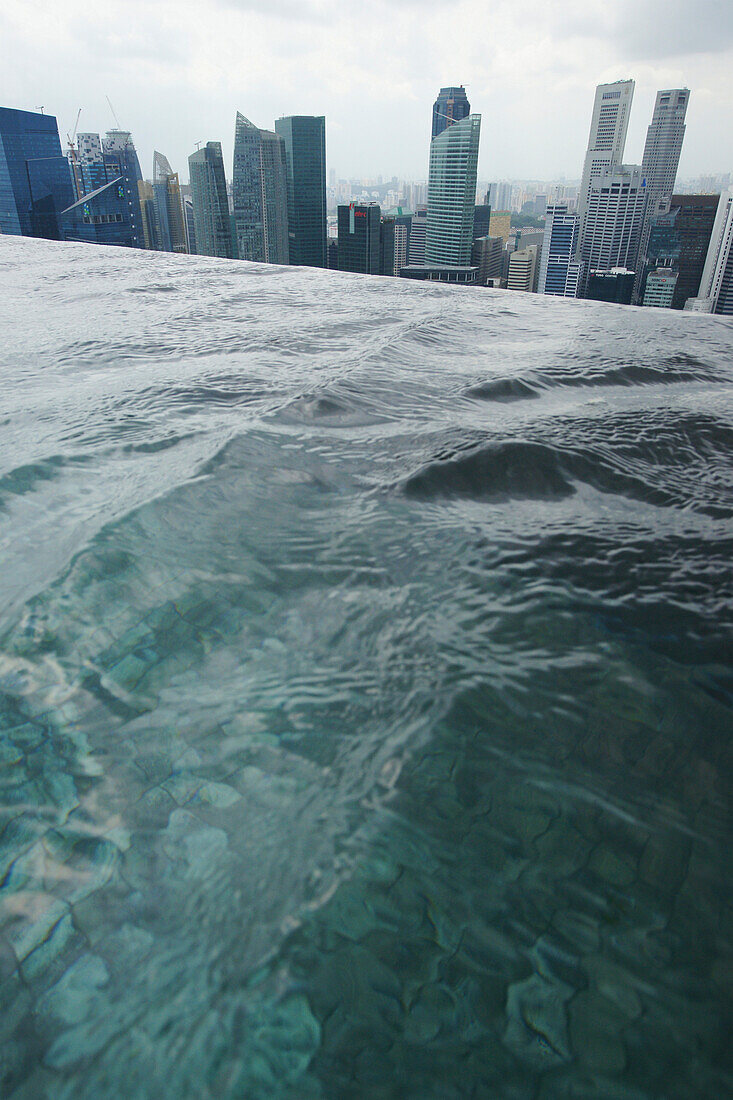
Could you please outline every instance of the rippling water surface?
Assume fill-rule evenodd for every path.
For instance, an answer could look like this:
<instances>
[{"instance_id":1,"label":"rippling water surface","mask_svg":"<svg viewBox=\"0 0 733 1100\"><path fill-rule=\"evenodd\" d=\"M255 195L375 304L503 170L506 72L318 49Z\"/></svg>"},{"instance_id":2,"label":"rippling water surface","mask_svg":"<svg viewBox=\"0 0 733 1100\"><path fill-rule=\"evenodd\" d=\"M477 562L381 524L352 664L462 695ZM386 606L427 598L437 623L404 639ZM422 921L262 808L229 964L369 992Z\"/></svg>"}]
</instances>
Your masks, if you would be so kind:
<instances>
[{"instance_id":1,"label":"rippling water surface","mask_svg":"<svg viewBox=\"0 0 733 1100\"><path fill-rule=\"evenodd\" d=\"M457 1098L722 1098L733 1093L730 1038L733 909L730 851L733 535L733 329L713 318L212 260L6 239L0 241L0 1042L0 1096L13 1099L453 1100Z\"/></svg>"}]
</instances>

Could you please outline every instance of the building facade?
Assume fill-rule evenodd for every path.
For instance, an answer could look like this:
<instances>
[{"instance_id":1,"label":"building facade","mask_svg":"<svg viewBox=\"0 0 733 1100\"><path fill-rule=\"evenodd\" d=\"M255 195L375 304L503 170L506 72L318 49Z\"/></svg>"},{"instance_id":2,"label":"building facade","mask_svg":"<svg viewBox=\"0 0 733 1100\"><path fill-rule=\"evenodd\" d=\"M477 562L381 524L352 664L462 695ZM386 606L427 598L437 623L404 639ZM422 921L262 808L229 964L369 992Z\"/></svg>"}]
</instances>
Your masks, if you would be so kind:
<instances>
[{"instance_id":1,"label":"building facade","mask_svg":"<svg viewBox=\"0 0 733 1100\"><path fill-rule=\"evenodd\" d=\"M60 215L61 239L72 241L129 247L137 247L136 234L133 229L126 187L121 176L76 201Z\"/></svg>"},{"instance_id":2,"label":"building facade","mask_svg":"<svg viewBox=\"0 0 733 1100\"><path fill-rule=\"evenodd\" d=\"M672 308L675 288L678 277L677 271L669 267L662 267L648 273L645 283L643 306L651 306L659 308Z\"/></svg>"},{"instance_id":3,"label":"building facade","mask_svg":"<svg viewBox=\"0 0 733 1100\"><path fill-rule=\"evenodd\" d=\"M477 266L477 284L486 285L489 280L493 284L502 277L503 269L504 241L499 237L486 236L475 239L472 248L472 266Z\"/></svg>"},{"instance_id":4,"label":"building facade","mask_svg":"<svg viewBox=\"0 0 733 1100\"><path fill-rule=\"evenodd\" d=\"M287 171L287 187L289 250L289 263L296 265L326 268L326 178L325 155L325 116L288 116L275 121L275 132L284 140Z\"/></svg>"},{"instance_id":5,"label":"building facade","mask_svg":"<svg viewBox=\"0 0 733 1100\"><path fill-rule=\"evenodd\" d=\"M637 301L641 298L648 241L653 219L658 215L666 213L670 208L685 131L685 119L690 93L688 88L658 91L651 124L648 129L641 167L646 183L647 196L646 213L640 241L639 256L634 265L636 276L634 296Z\"/></svg>"},{"instance_id":6,"label":"building facade","mask_svg":"<svg viewBox=\"0 0 733 1100\"><path fill-rule=\"evenodd\" d=\"M448 126L431 141L425 257L425 263L431 265L470 266L475 208L476 184L481 118L479 114L472 114Z\"/></svg>"},{"instance_id":7,"label":"building facade","mask_svg":"<svg viewBox=\"0 0 733 1100\"><path fill-rule=\"evenodd\" d=\"M620 268L635 271L646 207L646 190L645 181L640 166L618 166L593 177L588 194L585 214L582 220L579 256L587 273Z\"/></svg>"},{"instance_id":8,"label":"building facade","mask_svg":"<svg viewBox=\"0 0 733 1100\"><path fill-rule=\"evenodd\" d=\"M237 253L240 259L266 263L285 264L289 263L286 154L283 138L276 133L259 129L238 111L236 118L232 184Z\"/></svg>"},{"instance_id":9,"label":"building facade","mask_svg":"<svg viewBox=\"0 0 733 1100\"><path fill-rule=\"evenodd\" d=\"M710 301L710 313L733 315L733 187L726 192L721 194L700 285L699 298Z\"/></svg>"},{"instance_id":10,"label":"building facade","mask_svg":"<svg viewBox=\"0 0 733 1100\"><path fill-rule=\"evenodd\" d=\"M62 153L55 116L0 107L0 233L56 239L60 237L60 214L74 202L75 197L68 160Z\"/></svg>"},{"instance_id":11,"label":"building facade","mask_svg":"<svg viewBox=\"0 0 733 1100\"><path fill-rule=\"evenodd\" d=\"M166 157L155 150L153 162L153 187L159 244L160 251L183 253L187 253L187 240L184 211L178 174L173 171Z\"/></svg>"},{"instance_id":12,"label":"building facade","mask_svg":"<svg viewBox=\"0 0 733 1100\"><path fill-rule=\"evenodd\" d=\"M449 126L469 116L470 112L470 104L463 86L441 88L433 106L431 140L435 138Z\"/></svg>"},{"instance_id":13,"label":"building facade","mask_svg":"<svg viewBox=\"0 0 733 1100\"><path fill-rule=\"evenodd\" d=\"M189 156L188 161L197 254L235 259L233 245L224 165L221 143L212 141Z\"/></svg>"},{"instance_id":14,"label":"building facade","mask_svg":"<svg viewBox=\"0 0 733 1100\"><path fill-rule=\"evenodd\" d=\"M577 208L581 219L581 243L585 232L584 219L594 181L611 169L622 163L635 84L632 79L598 86L596 90L587 151L585 158Z\"/></svg>"},{"instance_id":15,"label":"building facade","mask_svg":"<svg viewBox=\"0 0 733 1100\"><path fill-rule=\"evenodd\" d=\"M352 203L348 205L340 205L337 212L338 222L338 262L339 270L378 275L381 271L381 210L379 205L375 203L362 204Z\"/></svg>"},{"instance_id":16,"label":"building facade","mask_svg":"<svg viewBox=\"0 0 733 1100\"><path fill-rule=\"evenodd\" d=\"M528 292L536 290L537 284L536 280L538 269L538 246L532 245L517 250L510 255L507 280L507 289Z\"/></svg>"},{"instance_id":17,"label":"building facade","mask_svg":"<svg viewBox=\"0 0 733 1100\"><path fill-rule=\"evenodd\" d=\"M567 204L556 204L548 206L542 246L538 284L538 293L556 296L577 297L581 279L582 263L576 257L579 241L579 219L577 214L569 212Z\"/></svg>"}]
</instances>

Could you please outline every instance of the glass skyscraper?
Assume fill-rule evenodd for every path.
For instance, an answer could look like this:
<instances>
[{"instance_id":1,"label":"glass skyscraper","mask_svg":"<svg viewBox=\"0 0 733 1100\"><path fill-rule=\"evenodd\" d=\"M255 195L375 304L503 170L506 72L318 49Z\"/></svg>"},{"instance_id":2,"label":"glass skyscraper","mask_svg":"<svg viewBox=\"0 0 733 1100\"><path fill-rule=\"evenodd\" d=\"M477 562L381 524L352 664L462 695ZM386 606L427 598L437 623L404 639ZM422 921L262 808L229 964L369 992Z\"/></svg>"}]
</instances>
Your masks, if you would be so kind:
<instances>
[{"instance_id":1,"label":"glass skyscraper","mask_svg":"<svg viewBox=\"0 0 733 1100\"><path fill-rule=\"evenodd\" d=\"M222 148L219 142L209 141L205 146L189 156L189 173L195 230L197 254L234 259L234 254Z\"/></svg>"},{"instance_id":2,"label":"glass skyscraper","mask_svg":"<svg viewBox=\"0 0 733 1100\"><path fill-rule=\"evenodd\" d=\"M326 181L325 158L325 118L321 116L287 116L275 121L275 132L284 139L287 170L289 241L289 263L296 265L326 267Z\"/></svg>"},{"instance_id":3,"label":"glass skyscraper","mask_svg":"<svg viewBox=\"0 0 733 1100\"><path fill-rule=\"evenodd\" d=\"M187 247L184 212L181 197L179 179L164 155L155 150L153 165L153 189L160 251L187 253Z\"/></svg>"},{"instance_id":4,"label":"glass skyscraper","mask_svg":"<svg viewBox=\"0 0 733 1100\"><path fill-rule=\"evenodd\" d=\"M381 270L381 207L375 203L352 203L348 205L340 205L337 212L338 224L338 262L339 270L378 275Z\"/></svg>"},{"instance_id":5,"label":"glass skyscraper","mask_svg":"<svg viewBox=\"0 0 733 1100\"><path fill-rule=\"evenodd\" d=\"M467 117L470 113L470 104L463 86L441 88L433 107L432 120L432 140L449 126Z\"/></svg>"},{"instance_id":6,"label":"glass skyscraper","mask_svg":"<svg viewBox=\"0 0 733 1100\"><path fill-rule=\"evenodd\" d=\"M577 214L568 210L567 204L554 204L547 207L539 275L538 292L542 294L558 296L577 297L578 295L582 265L575 257L578 246L579 230L579 218Z\"/></svg>"},{"instance_id":7,"label":"glass skyscraper","mask_svg":"<svg viewBox=\"0 0 733 1100\"><path fill-rule=\"evenodd\" d=\"M428 193L428 203L425 260L425 265L467 266L471 264L477 171L481 118L480 114L471 114L443 130L431 141Z\"/></svg>"},{"instance_id":8,"label":"glass skyscraper","mask_svg":"<svg viewBox=\"0 0 733 1100\"><path fill-rule=\"evenodd\" d=\"M62 153L55 116L0 107L0 233L60 239L59 215L75 201L69 162Z\"/></svg>"},{"instance_id":9,"label":"glass skyscraper","mask_svg":"<svg viewBox=\"0 0 733 1100\"><path fill-rule=\"evenodd\" d=\"M238 111L236 118L233 173L232 181L235 231L239 259L268 263L285 264L289 263L287 192L287 175L285 143L281 135L258 128Z\"/></svg>"}]
</instances>

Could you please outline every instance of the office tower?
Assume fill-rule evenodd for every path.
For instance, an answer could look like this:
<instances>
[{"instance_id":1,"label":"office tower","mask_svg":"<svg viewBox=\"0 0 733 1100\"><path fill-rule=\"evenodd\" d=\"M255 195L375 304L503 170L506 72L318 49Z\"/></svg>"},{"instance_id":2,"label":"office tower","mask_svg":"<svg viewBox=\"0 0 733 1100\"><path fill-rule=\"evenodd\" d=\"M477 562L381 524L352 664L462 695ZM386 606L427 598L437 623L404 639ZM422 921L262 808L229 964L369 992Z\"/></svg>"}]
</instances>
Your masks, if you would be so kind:
<instances>
[{"instance_id":1,"label":"office tower","mask_svg":"<svg viewBox=\"0 0 733 1100\"><path fill-rule=\"evenodd\" d=\"M585 297L593 300L619 304L631 304L635 275L634 271L621 267L615 267L610 269L590 272L587 282Z\"/></svg>"},{"instance_id":2,"label":"office tower","mask_svg":"<svg viewBox=\"0 0 733 1100\"><path fill-rule=\"evenodd\" d=\"M589 138L578 201L578 210L581 220L581 244L585 232L584 219L593 183L602 174L622 163L634 88L634 80L627 80L597 86Z\"/></svg>"},{"instance_id":3,"label":"office tower","mask_svg":"<svg viewBox=\"0 0 733 1100\"><path fill-rule=\"evenodd\" d=\"M408 261L409 265L419 266L425 264L425 252L427 229L427 209L415 211L412 220L408 250Z\"/></svg>"},{"instance_id":4,"label":"office tower","mask_svg":"<svg viewBox=\"0 0 733 1100\"><path fill-rule=\"evenodd\" d=\"M62 240L131 247L137 247L137 227L133 228L131 210L124 181L120 176L78 200L60 214L60 235Z\"/></svg>"},{"instance_id":5,"label":"office tower","mask_svg":"<svg viewBox=\"0 0 733 1100\"><path fill-rule=\"evenodd\" d=\"M652 121L648 129L642 162L642 171L646 180L647 200L646 213L640 243L638 260L635 264L636 278L634 294L637 301L640 297L642 288L644 265L652 219L668 210L671 202L685 131L685 118L690 94L688 88L666 90L657 92Z\"/></svg>"},{"instance_id":6,"label":"office tower","mask_svg":"<svg viewBox=\"0 0 733 1100\"><path fill-rule=\"evenodd\" d=\"M488 204L475 204L473 234L474 240L487 236L489 232L491 208Z\"/></svg>"},{"instance_id":7,"label":"office tower","mask_svg":"<svg viewBox=\"0 0 733 1100\"><path fill-rule=\"evenodd\" d=\"M195 223L192 199L189 197L183 197L184 220L186 233L186 251L190 254L198 254L195 227Z\"/></svg>"},{"instance_id":8,"label":"office tower","mask_svg":"<svg viewBox=\"0 0 733 1100\"><path fill-rule=\"evenodd\" d=\"M548 205L543 239L538 284L538 293L558 296L577 297L581 272L581 263L575 258L578 246L579 230L579 219L577 213L570 213L566 204Z\"/></svg>"},{"instance_id":9,"label":"office tower","mask_svg":"<svg viewBox=\"0 0 733 1100\"><path fill-rule=\"evenodd\" d=\"M116 129L108 131L101 143L103 160L107 170L108 181L121 177L125 188L130 210L132 247L144 248L144 234L142 213L140 205L138 183L143 179L136 150L129 131Z\"/></svg>"},{"instance_id":10,"label":"office tower","mask_svg":"<svg viewBox=\"0 0 733 1100\"><path fill-rule=\"evenodd\" d=\"M473 241L471 263L478 268L476 282L480 285L486 285L488 281L497 282L501 279L503 268L503 259L504 243L501 237L484 236Z\"/></svg>"},{"instance_id":11,"label":"office tower","mask_svg":"<svg viewBox=\"0 0 733 1100\"><path fill-rule=\"evenodd\" d=\"M238 257L243 260L280 264L289 263L287 192L287 173L285 143L281 136L273 132L259 129L238 111L236 118L233 172L233 193L234 217Z\"/></svg>"},{"instance_id":12,"label":"office tower","mask_svg":"<svg viewBox=\"0 0 733 1100\"><path fill-rule=\"evenodd\" d=\"M101 140L98 133L78 133L76 140L75 155L73 159L74 169L73 173L78 199L100 188L118 175L112 166L108 171L104 158Z\"/></svg>"},{"instance_id":13,"label":"office tower","mask_svg":"<svg viewBox=\"0 0 733 1100\"><path fill-rule=\"evenodd\" d=\"M536 278L538 266L538 248L535 244L525 248L519 249L511 254L509 258L507 289L530 292L536 289Z\"/></svg>"},{"instance_id":14,"label":"office tower","mask_svg":"<svg viewBox=\"0 0 733 1100\"><path fill-rule=\"evenodd\" d=\"M329 270L338 270L338 243L336 239L329 239L327 251L327 261Z\"/></svg>"},{"instance_id":15,"label":"office tower","mask_svg":"<svg viewBox=\"0 0 733 1100\"><path fill-rule=\"evenodd\" d=\"M648 273L646 279L642 305L662 308L671 308L678 276L677 271L669 267L661 267Z\"/></svg>"},{"instance_id":16,"label":"office tower","mask_svg":"<svg viewBox=\"0 0 733 1100\"><path fill-rule=\"evenodd\" d=\"M137 187L141 216L143 243L142 247L148 250L160 250L158 222L155 204L155 196L152 183L145 181L138 181Z\"/></svg>"},{"instance_id":17,"label":"office tower","mask_svg":"<svg viewBox=\"0 0 733 1100\"><path fill-rule=\"evenodd\" d=\"M426 265L470 266L475 206L476 182L481 116L474 113L448 126L431 141L428 195L428 206L425 260Z\"/></svg>"},{"instance_id":18,"label":"office tower","mask_svg":"<svg viewBox=\"0 0 733 1100\"><path fill-rule=\"evenodd\" d=\"M533 201L533 212L536 217L545 217L548 203L547 194L536 194Z\"/></svg>"},{"instance_id":19,"label":"office tower","mask_svg":"<svg viewBox=\"0 0 733 1100\"><path fill-rule=\"evenodd\" d=\"M441 88L437 98L433 106L431 139L434 139L448 127L455 123L460 121L469 116L470 112L470 105L463 86Z\"/></svg>"},{"instance_id":20,"label":"office tower","mask_svg":"<svg viewBox=\"0 0 733 1100\"><path fill-rule=\"evenodd\" d=\"M68 160L62 153L55 116L0 107L0 233L60 239L59 214L74 202L74 192Z\"/></svg>"},{"instance_id":21,"label":"office tower","mask_svg":"<svg viewBox=\"0 0 733 1100\"><path fill-rule=\"evenodd\" d=\"M733 187L719 196L719 202L700 285L699 298L709 302L709 311L716 314L733 315Z\"/></svg>"},{"instance_id":22,"label":"office tower","mask_svg":"<svg viewBox=\"0 0 733 1100\"><path fill-rule=\"evenodd\" d=\"M185 220L178 175L172 169L166 157L155 150L153 162L153 187L158 237L160 250L168 252L183 253L187 251Z\"/></svg>"},{"instance_id":23,"label":"office tower","mask_svg":"<svg viewBox=\"0 0 733 1100\"><path fill-rule=\"evenodd\" d=\"M605 271L615 267L633 270L637 259L646 203L645 181L640 166L615 166L615 167L592 177L586 200L585 214L582 220L579 256L584 265L584 278L594 271Z\"/></svg>"},{"instance_id":24,"label":"office tower","mask_svg":"<svg viewBox=\"0 0 733 1100\"><path fill-rule=\"evenodd\" d=\"M389 212L382 217L380 233L380 271L381 275L399 276L401 269L408 265L409 243L412 219L412 215L402 212L402 208L396 208L395 212Z\"/></svg>"},{"instance_id":25,"label":"office tower","mask_svg":"<svg viewBox=\"0 0 733 1100\"><path fill-rule=\"evenodd\" d=\"M275 121L275 132L284 140L287 171L287 191L289 242L289 263L303 266L326 267L326 204L325 131L325 118L321 116L288 116Z\"/></svg>"},{"instance_id":26,"label":"office tower","mask_svg":"<svg viewBox=\"0 0 733 1100\"><path fill-rule=\"evenodd\" d=\"M511 231L511 212L508 210L496 210L492 209L490 212L489 227L488 235L501 237L505 243L508 239Z\"/></svg>"},{"instance_id":27,"label":"office tower","mask_svg":"<svg viewBox=\"0 0 733 1100\"><path fill-rule=\"evenodd\" d=\"M234 254L223 156L220 142L210 141L202 148L190 155L188 160L197 253L201 255L235 258Z\"/></svg>"},{"instance_id":28,"label":"office tower","mask_svg":"<svg viewBox=\"0 0 733 1100\"><path fill-rule=\"evenodd\" d=\"M651 220L646 250L646 262L643 270L645 274L660 267L673 268L677 273L671 308L683 309L688 299L697 297L719 202L719 195L702 194L694 195L674 194L672 198L670 210L664 214L659 214ZM646 293L643 281L640 292Z\"/></svg>"},{"instance_id":29,"label":"office tower","mask_svg":"<svg viewBox=\"0 0 733 1100\"><path fill-rule=\"evenodd\" d=\"M381 210L379 205L375 203L360 204L352 203L338 206L338 263L340 271L358 272L375 275L380 273L380 240Z\"/></svg>"}]
</instances>

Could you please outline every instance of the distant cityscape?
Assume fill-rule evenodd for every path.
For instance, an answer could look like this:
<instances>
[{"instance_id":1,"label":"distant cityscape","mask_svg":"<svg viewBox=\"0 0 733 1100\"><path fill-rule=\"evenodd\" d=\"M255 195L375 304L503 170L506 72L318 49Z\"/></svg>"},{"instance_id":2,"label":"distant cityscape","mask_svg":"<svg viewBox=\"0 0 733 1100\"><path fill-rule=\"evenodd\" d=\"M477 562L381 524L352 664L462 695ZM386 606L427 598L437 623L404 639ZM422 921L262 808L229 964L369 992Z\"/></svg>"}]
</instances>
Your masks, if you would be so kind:
<instances>
[{"instance_id":1,"label":"distant cityscape","mask_svg":"<svg viewBox=\"0 0 733 1100\"><path fill-rule=\"evenodd\" d=\"M0 233L335 270L665 308L733 315L733 189L730 174L677 182L690 91L686 87L658 91L640 165L623 163L635 81L622 80L596 88L586 157L576 181L477 180L481 114L473 113L464 86L441 88L432 107L428 180L340 179L326 169L326 119L322 116L286 116L275 121L273 130L262 129L237 112L232 169L228 182L220 141L199 142L188 158L188 183L184 184L163 153L154 151L151 178L144 178L131 132L118 128L101 135L79 131L80 114L63 150L54 115L0 107Z\"/></svg>"}]
</instances>

